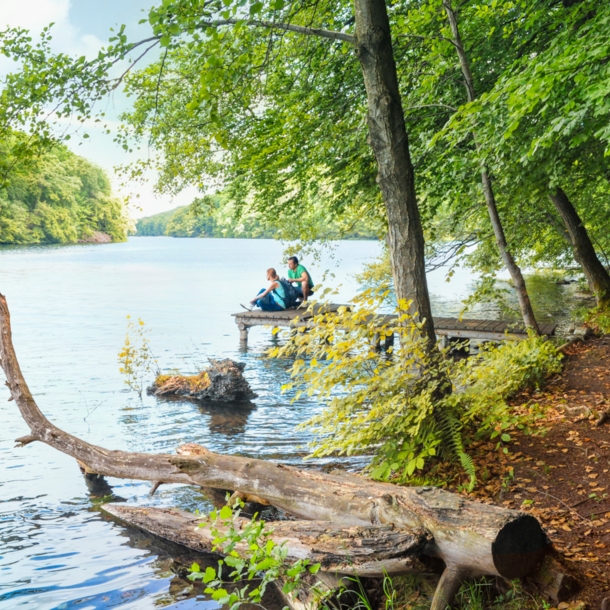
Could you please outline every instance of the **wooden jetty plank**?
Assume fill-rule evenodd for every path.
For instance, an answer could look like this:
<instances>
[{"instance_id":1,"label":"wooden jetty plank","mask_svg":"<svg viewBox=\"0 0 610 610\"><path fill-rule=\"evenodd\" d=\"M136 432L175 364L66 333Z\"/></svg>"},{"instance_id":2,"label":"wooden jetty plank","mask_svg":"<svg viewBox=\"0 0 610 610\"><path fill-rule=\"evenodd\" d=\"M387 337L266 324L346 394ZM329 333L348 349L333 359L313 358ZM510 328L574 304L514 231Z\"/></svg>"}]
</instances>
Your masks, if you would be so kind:
<instances>
[{"instance_id":1,"label":"wooden jetty plank","mask_svg":"<svg viewBox=\"0 0 610 610\"><path fill-rule=\"evenodd\" d=\"M441 317L439 318L434 318L435 328L440 329L449 329L454 328L457 321L457 318L447 318Z\"/></svg>"},{"instance_id":2,"label":"wooden jetty plank","mask_svg":"<svg viewBox=\"0 0 610 610\"><path fill-rule=\"evenodd\" d=\"M527 336L527 332L523 325L519 323L500 320L472 319L459 319L451 317L439 317L434 319L435 328L437 336L460 339L472 339L498 341L510 339L522 339ZM312 326L311 317L320 313L335 312L341 307L348 305L332 304L314 304L313 313L303 309L294 309L277 312L269 312L258 310L240 312L233 315L240 330L242 340L246 341L248 329L253 326L263 325L293 327ZM380 314L375 317L375 321L380 327L392 325L396 320L396 315L390 314ZM548 336L553 335L557 327L556 323L549 322L540 326L541 333ZM370 316L367 321L371 321Z\"/></svg>"},{"instance_id":3,"label":"wooden jetty plank","mask_svg":"<svg viewBox=\"0 0 610 610\"><path fill-rule=\"evenodd\" d=\"M550 336L554 335L556 330L558 326L558 324L553 322L549 322L543 324L539 326L541 334L545 335Z\"/></svg>"}]
</instances>

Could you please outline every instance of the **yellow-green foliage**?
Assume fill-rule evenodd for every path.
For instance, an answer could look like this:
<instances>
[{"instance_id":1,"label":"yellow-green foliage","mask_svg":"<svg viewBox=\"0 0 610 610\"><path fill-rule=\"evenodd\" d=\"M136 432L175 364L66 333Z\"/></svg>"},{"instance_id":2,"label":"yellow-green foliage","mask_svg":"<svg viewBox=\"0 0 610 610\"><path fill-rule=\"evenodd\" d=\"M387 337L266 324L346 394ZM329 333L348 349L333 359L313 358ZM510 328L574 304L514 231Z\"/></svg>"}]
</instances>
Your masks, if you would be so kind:
<instances>
[{"instance_id":1,"label":"yellow-green foliage","mask_svg":"<svg viewBox=\"0 0 610 610\"><path fill-rule=\"evenodd\" d=\"M521 388L542 383L546 376L560 369L560 357L551 343L533 335L521 342L507 342L498 347L489 347L475 357L462 361L452 360L444 350L428 350L417 323L408 312L408 303L401 301L396 309L397 319L389 320L375 314L388 292L368 290L357 297L349 308L343 307L336 313L315 315L313 327L308 332L298 331L282 346L271 351L272 357L296 356L291 370L294 382L286 387L298 386L296 398L304 391L327 402L326 410L305 423L315 434L312 456L335 454L371 454L372 477L385 480L392 476L404 481L425 467L427 461L438 455L445 459L458 459L470 477L472 487L475 481L474 467L463 446L463 436L476 434L510 440L504 431L516 422L505 402L508 397ZM371 342L376 334L382 339L393 334L397 335L397 342L387 353L376 350Z\"/></svg>"},{"instance_id":2,"label":"yellow-green foliage","mask_svg":"<svg viewBox=\"0 0 610 610\"><path fill-rule=\"evenodd\" d=\"M586 314L585 319L588 326L601 333L606 334L610 334L610 305L605 305L599 306L591 310Z\"/></svg>"},{"instance_id":3,"label":"yellow-green foliage","mask_svg":"<svg viewBox=\"0 0 610 610\"><path fill-rule=\"evenodd\" d=\"M143 389L144 377L153 370L160 374L158 364L156 359L151 351L150 344L144 322L139 317L137 323L131 320L131 316L127 316L128 321L125 342L121 350L118 355L118 360L120 365L119 372L125 376L125 384L132 390L138 393L141 399Z\"/></svg>"}]
</instances>

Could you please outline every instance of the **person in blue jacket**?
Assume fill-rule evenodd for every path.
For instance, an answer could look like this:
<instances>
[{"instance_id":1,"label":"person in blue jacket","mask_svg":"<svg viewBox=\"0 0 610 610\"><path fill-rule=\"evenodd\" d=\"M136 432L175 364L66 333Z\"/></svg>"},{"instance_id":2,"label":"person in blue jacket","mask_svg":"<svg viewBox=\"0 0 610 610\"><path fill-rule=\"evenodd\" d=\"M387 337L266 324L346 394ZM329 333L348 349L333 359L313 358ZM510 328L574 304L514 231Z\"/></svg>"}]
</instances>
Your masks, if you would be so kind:
<instances>
[{"instance_id":1,"label":"person in blue jacket","mask_svg":"<svg viewBox=\"0 0 610 610\"><path fill-rule=\"evenodd\" d=\"M281 311L286 309L286 305L285 301L286 297L285 291L274 268L267 269L267 280L271 283L267 289L261 289L257 296L250 301L251 306L257 306L266 311Z\"/></svg>"}]
</instances>

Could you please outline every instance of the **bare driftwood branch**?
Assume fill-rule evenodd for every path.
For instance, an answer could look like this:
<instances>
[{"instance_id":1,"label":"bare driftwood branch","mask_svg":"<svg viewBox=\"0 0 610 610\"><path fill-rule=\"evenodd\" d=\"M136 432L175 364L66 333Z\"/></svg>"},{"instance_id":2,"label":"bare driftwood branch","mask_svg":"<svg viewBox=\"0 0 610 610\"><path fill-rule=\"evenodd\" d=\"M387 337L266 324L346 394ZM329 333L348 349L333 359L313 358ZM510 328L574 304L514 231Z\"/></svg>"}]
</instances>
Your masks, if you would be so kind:
<instances>
[{"instance_id":1,"label":"bare driftwood branch","mask_svg":"<svg viewBox=\"0 0 610 610\"><path fill-rule=\"evenodd\" d=\"M156 483L178 483L220 490L229 490L256 497L299 518L334 523L344 528L391 524L395 529L409 532L422 527L434 537L425 547L426 555L440 558L446 566L447 574L443 579L431 610L443 610L458 579L483 575L501 576L510 579L524 576L532 572L550 548L549 540L536 519L526 513L471 501L461 496L434 487L404 487L375 482L356 476L305 470L257 459L216 454L196 445L183 446L178 455L134 453L106 449L86 442L62 430L50 422L39 409L21 372L12 342L9 312L5 297L0 294L0 357L10 391L31 433L21 441L40 441L76 459L86 473L152 481Z\"/></svg>"}]
</instances>

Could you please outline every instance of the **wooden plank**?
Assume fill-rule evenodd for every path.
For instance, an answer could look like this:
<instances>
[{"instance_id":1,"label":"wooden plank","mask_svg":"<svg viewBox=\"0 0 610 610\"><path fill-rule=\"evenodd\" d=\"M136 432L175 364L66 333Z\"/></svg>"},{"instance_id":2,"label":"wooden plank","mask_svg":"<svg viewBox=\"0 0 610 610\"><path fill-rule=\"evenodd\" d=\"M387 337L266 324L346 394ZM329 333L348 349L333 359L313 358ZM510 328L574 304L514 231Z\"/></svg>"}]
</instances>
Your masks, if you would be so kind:
<instances>
[{"instance_id":1,"label":"wooden plank","mask_svg":"<svg viewBox=\"0 0 610 610\"><path fill-rule=\"evenodd\" d=\"M455 330L470 330L474 331L478 327L481 322L480 320L469 319L465 319L460 321L456 321Z\"/></svg>"},{"instance_id":2,"label":"wooden plank","mask_svg":"<svg viewBox=\"0 0 610 610\"><path fill-rule=\"evenodd\" d=\"M457 322L457 318L446 318L433 318L434 322L435 328L446 329L454 328Z\"/></svg>"},{"instance_id":3,"label":"wooden plank","mask_svg":"<svg viewBox=\"0 0 610 610\"><path fill-rule=\"evenodd\" d=\"M474 339L488 341L500 341L510 339L516 340L524 338L522 335L518 335L492 332L484 331L462 330L444 330L438 333L453 338Z\"/></svg>"},{"instance_id":4,"label":"wooden plank","mask_svg":"<svg viewBox=\"0 0 610 610\"><path fill-rule=\"evenodd\" d=\"M446 317L434 318L435 327L438 336L491 340L522 339L528 334L522 324L503 320L469 319L461 319ZM270 312L259 310L241 312L233 314L237 324L249 327L260 325L280 326L284 327L311 326L312 313L304 309L292 309L275 312ZM397 316L390 314L378 314L373 321L373 316L366 317L365 322L373 322L380 327L395 324ZM337 304L314 304L313 315L336 312L342 305ZM557 327L557 323L550 322L540 325L540 332L545 335L553 335Z\"/></svg>"},{"instance_id":5,"label":"wooden plank","mask_svg":"<svg viewBox=\"0 0 610 610\"><path fill-rule=\"evenodd\" d=\"M549 322L551 323L547 323L540 325L540 330L541 334L550 336L554 335L558 325L557 323Z\"/></svg>"},{"instance_id":6,"label":"wooden plank","mask_svg":"<svg viewBox=\"0 0 610 610\"><path fill-rule=\"evenodd\" d=\"M497 324L499 322L496 320L485 320L483 325L479 326L478 330L483 331L490 332L494 332Z\"/></svg>"}]
</instances>

